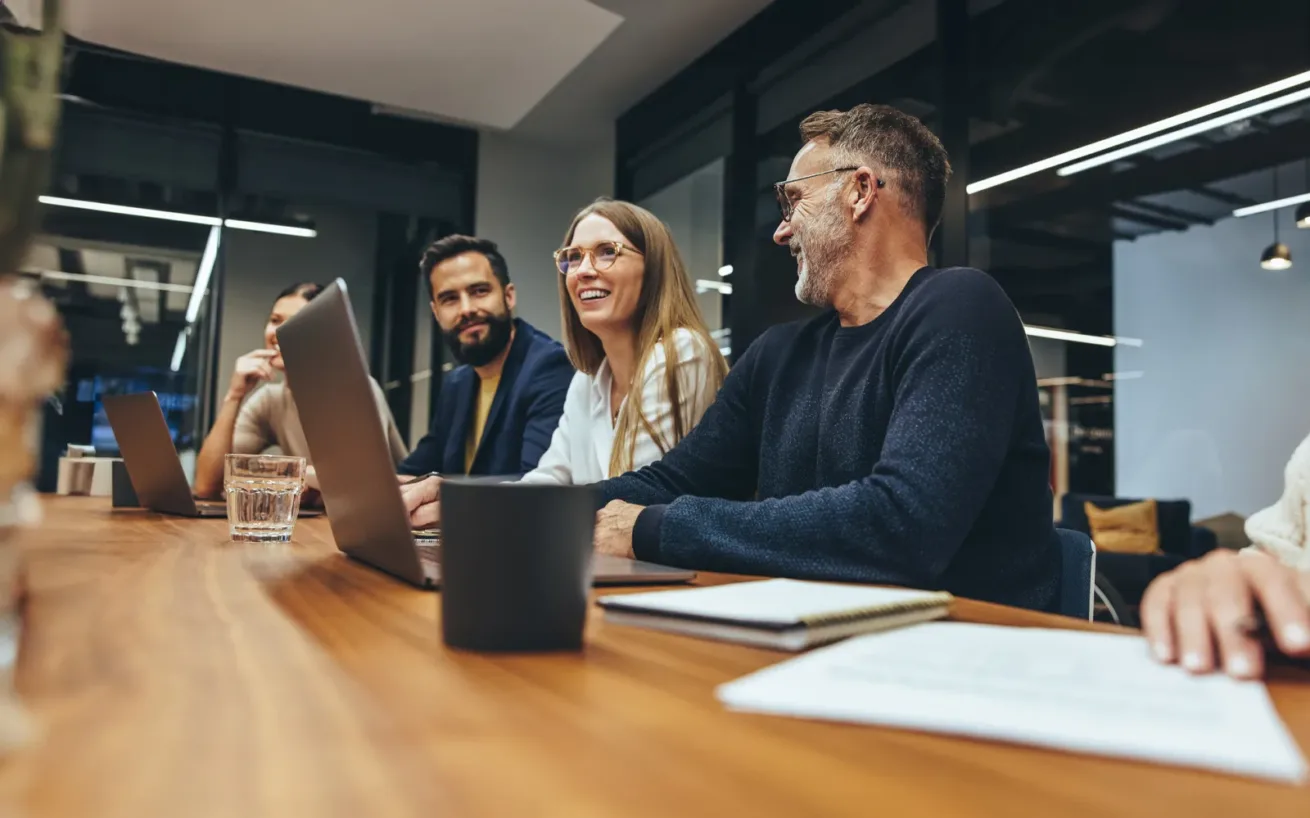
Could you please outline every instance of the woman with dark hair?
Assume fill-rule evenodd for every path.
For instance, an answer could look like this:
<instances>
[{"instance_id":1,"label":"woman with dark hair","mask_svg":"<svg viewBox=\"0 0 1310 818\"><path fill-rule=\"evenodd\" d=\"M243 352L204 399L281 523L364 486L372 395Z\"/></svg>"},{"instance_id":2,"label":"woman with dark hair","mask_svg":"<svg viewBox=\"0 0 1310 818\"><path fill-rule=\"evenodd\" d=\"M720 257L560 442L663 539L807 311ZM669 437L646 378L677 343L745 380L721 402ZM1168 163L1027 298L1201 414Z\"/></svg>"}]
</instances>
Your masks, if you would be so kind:
<instances>
[{"instance_id":1,"label":"woman with dark hair","mask_svg":"<svg viewBox=\"0 0 1310 818\"><path fill-rule=\"evenodd\" d=\"M277 295L264 330L264 346L239 357L214 423L197 456L194 491L200 497L217 497L223 489L225 455L231 453L257 454L276 446L283 455L303 457L312 462L293 398L285 383L277 378L285 369L276 338L276 329L290 319L325 288L318 283L305 282L291 285ZM408 454L379 385L370 379L379 412L384 420L393 460L398 463Z\"/></svg>"}]
</instances>

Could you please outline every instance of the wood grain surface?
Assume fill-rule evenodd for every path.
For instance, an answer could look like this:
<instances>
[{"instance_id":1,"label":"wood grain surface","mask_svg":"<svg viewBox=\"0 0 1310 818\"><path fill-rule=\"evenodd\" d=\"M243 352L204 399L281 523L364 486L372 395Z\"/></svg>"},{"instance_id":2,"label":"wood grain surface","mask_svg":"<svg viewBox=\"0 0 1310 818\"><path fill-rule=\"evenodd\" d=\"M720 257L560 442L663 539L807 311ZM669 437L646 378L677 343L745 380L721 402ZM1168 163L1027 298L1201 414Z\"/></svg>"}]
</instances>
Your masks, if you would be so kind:
<instances>
[{"instance_id":1,"label":"wood grain surface","mask_svg":"<svg viewBox=\"0 0 1310 818\"><path fill-rule=\"evenodd\" d=\"M1193 771L895 730L728 713L713 700L714 686L786 658L783 654L603 624L593 608L585 651L565 654L483 655L447 650L438 638L436 593L419 591L344 558L334 549L326 520L301 520L290 546L227 543L226 521L180 519L110 508L104 498L52 498L46 504L46 527L26 538L29 601L17 683L45 733L41 743L0 762L0 816L87 816L595 816L1157 816L1310 815L1310 790ZM1278 667L1270 683L1275 702L1302 747L1310 749L1310 672ZM1074 621L961 600L952 613L957 619L1024 626L1077 626Z\"/></svg>"}]
</instances>

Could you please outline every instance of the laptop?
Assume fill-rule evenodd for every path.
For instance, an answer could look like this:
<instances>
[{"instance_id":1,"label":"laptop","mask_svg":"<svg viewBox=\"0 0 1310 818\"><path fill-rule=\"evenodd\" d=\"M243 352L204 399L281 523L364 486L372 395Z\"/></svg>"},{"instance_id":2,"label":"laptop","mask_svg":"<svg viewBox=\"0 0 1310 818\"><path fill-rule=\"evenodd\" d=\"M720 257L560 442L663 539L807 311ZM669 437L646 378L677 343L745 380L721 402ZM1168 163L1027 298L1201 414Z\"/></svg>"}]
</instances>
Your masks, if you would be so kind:
<instances>
[{"instance_id":1,"label":"laptop","mask_svg":"<svg viewBox=\"0 0 1310 818\"><path fill-rule=\"evenodd\" d=\"M439 588L439 534L428 532L419 538L411 528L398 488L395 468L370 384L365 360L345 283L337 279L276 331L289 383L295 399L334 537L340 550L348 556L419 587ZM598 585L668 584L689 581L695 572L598 554L593 560L593 582Z\"/></svg>"},{"instance_id":2,"label":"laptop","mask_svg":"<svg viewBox=\"0 0 1310 818\"><path fill-rule=\"evenodd\" d=\"M174 445L157 396L154 392L103 397L103 404L131 482L141 506L157 512L188 517L227 517L227 507L224 501L198 500L194 497ZM317 516L317 511L304 509L300 516Z\"/></svg>"}]
</instances>

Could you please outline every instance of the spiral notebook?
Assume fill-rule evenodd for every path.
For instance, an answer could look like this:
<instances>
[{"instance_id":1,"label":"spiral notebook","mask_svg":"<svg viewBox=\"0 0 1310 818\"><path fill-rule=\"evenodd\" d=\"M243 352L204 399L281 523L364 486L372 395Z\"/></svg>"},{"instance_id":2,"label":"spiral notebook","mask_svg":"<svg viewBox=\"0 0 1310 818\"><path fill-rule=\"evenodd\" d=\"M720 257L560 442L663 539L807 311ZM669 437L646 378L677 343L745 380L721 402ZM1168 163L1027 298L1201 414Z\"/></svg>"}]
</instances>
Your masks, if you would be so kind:
<instances>
[{"instance_id":1,"label":"spiral notebook","mask_svg":"<svg viewBox=\"0 0 1310 818\"><path fill-rule=\"evenodd\" d=\"M947 614L952 597L949 593L775 579L700 588L602 597L598 602L604 609L606 622L789 651L798 651L853 636L941 618Z\"/></svg>"}]
</instances>

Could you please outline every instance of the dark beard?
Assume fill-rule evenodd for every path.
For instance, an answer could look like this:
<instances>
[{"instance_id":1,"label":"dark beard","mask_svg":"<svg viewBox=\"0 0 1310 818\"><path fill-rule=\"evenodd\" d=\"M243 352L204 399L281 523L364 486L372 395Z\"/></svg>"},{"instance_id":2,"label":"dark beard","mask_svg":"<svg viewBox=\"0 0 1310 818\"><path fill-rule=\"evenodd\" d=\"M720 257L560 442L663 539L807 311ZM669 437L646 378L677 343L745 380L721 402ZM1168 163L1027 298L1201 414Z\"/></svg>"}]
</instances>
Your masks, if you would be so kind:
<instances>
[{"instance_id":1,"label":"dark beard","mask_svg":"<svg viewBox=\"0 0 1310 818\"><path fill-rule=\"evenodd\" d=\"M479 367L486 365L502 353L510 341L512 332L512 318L507 307L503 314L489 314L484 317L463 321L450 331L443 331L442 335L452 354L459 363ZM487 332L484 338L471 344L466 344L459 340L459 334L470 325L484 321L487 325Z\"/></svg>"}]
</instances>

